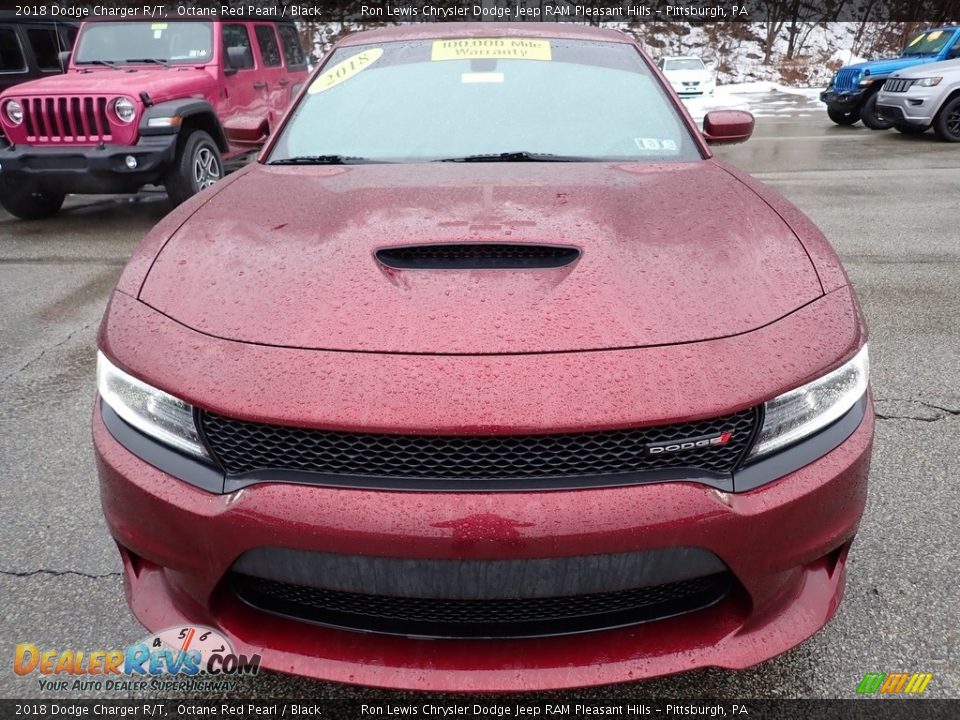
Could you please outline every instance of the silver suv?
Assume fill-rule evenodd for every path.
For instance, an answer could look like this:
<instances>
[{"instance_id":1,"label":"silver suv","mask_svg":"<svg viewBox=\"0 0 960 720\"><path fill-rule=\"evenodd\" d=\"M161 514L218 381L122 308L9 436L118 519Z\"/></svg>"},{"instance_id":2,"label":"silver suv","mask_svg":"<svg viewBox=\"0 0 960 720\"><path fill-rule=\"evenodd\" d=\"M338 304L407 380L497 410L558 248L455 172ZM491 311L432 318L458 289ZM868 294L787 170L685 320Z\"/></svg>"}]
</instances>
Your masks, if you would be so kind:
<instances>
[{"instance_id":1,"label":"silver suv","mask_svg":"<svg viewBox=\"0 0 960 720\"><path fill-rule=\"evenodd\" d=\"M952 142L960 142L960 58L917 66L895 72L887 79L878 95L877 104L879 113L891 122L896 129L905 134L921 134L932 126L940 139Z\"/></svg>"}]
</instances>

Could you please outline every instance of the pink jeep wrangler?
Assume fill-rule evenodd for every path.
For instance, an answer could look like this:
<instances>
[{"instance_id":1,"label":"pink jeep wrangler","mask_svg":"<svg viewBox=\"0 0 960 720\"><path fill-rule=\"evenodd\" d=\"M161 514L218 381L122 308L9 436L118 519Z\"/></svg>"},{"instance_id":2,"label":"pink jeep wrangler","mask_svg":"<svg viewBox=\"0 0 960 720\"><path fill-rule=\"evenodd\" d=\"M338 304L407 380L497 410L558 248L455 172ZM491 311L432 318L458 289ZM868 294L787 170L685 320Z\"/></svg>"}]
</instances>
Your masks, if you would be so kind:
<instances>
[{"instance_id":1,"label":"pink jeep wrangler","mask_svg":"<svg viewBox=\"0 0 960 720\"><path fill-rule=\"evenodd\" d=\"M82 25L66 74L19 84L0 95L0 204L10 213L24 219L38 219L57 213L67 193L134 193L146 184L162 184L175 205L220 179L226 170L249 159L259 149L307 77L307 63L295 25L289 22L93 21Z\"/></svg>"}]
</instances>

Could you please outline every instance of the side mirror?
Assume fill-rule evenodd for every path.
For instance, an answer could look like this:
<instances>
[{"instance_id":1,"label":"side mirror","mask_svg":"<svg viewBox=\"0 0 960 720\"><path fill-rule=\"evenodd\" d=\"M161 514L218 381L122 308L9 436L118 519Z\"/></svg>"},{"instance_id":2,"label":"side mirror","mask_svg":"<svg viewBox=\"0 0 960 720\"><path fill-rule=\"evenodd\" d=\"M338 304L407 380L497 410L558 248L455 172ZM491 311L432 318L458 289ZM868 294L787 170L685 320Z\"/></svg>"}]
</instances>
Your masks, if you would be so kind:
<instances>
[{"instance_id":1,"label":"side mirror","mask_svg":"<svg viewBox=\"0 0 960 720\"><path fill-rule=\"evenodd\" d=\"M247 69L253 67L253 60L250 48L246 46L231 46L227 48L226 67L228 70Z\"/></svg>"},{"instance_id":2,"label":"side mirror","mask_svg":"<svg viewBox=\"0 0 960 720\"><path fill-rule=\"evenodd\" d=\"M703 121L703 135L708 144L732 144L744 142L751 137L754 127L754 116L749 112L737 110L720 110L707 113Z\"/></svg>"},{"instance_id":3,"label":"side mirror","mask_svg":"<svg viewBox=\"0 0 960 720\"><path fill-rule=\"evenodd\" d=\"M58 59L62 70L65 72L69 64L71 56L71 51L58 51Z\"/></svg>"}]
</instances>

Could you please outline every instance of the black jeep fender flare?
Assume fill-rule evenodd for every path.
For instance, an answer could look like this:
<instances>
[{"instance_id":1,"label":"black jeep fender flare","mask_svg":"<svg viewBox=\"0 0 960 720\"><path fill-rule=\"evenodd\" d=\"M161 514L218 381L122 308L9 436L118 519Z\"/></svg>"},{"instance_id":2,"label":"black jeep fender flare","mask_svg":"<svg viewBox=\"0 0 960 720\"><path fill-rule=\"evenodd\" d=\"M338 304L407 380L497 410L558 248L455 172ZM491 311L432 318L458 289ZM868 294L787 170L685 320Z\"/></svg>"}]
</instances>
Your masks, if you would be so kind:
<instances>
[{"instance_id":1,"label":"black jeep fender flare","mask_svg":"<svg viewBox=\"0 0 960 720\"><path fill-rule=\"evenodd\" d=\"M185 125L194 125L186 121L192 119L200 121L199 127L209 133L217 144L221 152L228 152L229 146L226 135L214 109L211 104L202 99L190 98L186 98L154 104L147 107L140 119L139 132L141 136L178 134ZM150 126L149 120L168 117L178 117L182 120L175 125L163 126Z\"/></svg>"}]
</instances>

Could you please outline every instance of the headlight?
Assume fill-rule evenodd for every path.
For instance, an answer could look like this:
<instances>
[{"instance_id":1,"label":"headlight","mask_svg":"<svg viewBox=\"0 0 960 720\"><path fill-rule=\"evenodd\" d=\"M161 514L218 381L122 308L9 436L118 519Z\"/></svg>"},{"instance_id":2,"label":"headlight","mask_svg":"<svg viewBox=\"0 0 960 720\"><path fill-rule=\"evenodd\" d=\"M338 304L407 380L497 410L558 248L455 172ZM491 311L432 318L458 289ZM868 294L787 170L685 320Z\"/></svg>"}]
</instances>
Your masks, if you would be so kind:
<instances>
[{"instance_id":1,"label":"headlight","mask_svg":"<svg viewBox=\"0 0 960 720\"><path fill-rule=\"evenodd\" d=\"M134 103L129 99L121 97L114 100L113 107L115 113L120 120L125 123L130 122L135 118L136 110Z\"/></svg>"},{"instance_id":2,"label":"headlight","mask_svg":"<svg viewBox=\"0 0 960 720\"><path fill-rule=\"evenodd\" d=\"M18 125L22 123L23 119L23 109L20 103L15 100L10 100L5 103L4 111L7 118L13 125Z\"/></svg>"},{"instance_id":3,"label":"headlight","mask_svg":"<svg viewBox=\"0 0 960 720\"><path fill-rule=\"evenodd\" d=\"M848 363L816 380L765 403L765 412L763 425L747 458L756 458L784 448L822 429L841 417L854 406L867 390L869 375L869 363L868 348L866 344Z\"/></svg>"},{"instance_id":4,"label":"headlight","mask_svg":"<svg viewBox=\"0 0 960 720\"><path fill-rule=\"evenodd\" d=\"M938 85L941 81L943 77L937 76L919 79L914 81L913 85L920 87L930 87Z\"/></svg>"},{"instance_id":5,"label":"headlight","mask_svg":"<svg viewBox=\"0 0 960 720\"><path fill-rule=\"evenodd\" d=\"M869 76L863 76L859 81L859 86L868 86L872 84L876 79L876 78Z\"/></svg>"},{"instance_id":6,"label":"headlight","mask_svg":"<svg viewBox=\"0 0 960 720\"><path fill-rule=\"evenodd\" d=\"M99 395L122 419L145 434L188 455L209 460L209 455L200 440L194 421L192 406L127 374L112 364L102 353L98 351L97 362L97 382Z\"/></svg>"}]
</instances>

